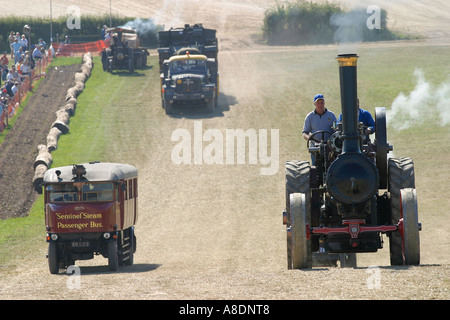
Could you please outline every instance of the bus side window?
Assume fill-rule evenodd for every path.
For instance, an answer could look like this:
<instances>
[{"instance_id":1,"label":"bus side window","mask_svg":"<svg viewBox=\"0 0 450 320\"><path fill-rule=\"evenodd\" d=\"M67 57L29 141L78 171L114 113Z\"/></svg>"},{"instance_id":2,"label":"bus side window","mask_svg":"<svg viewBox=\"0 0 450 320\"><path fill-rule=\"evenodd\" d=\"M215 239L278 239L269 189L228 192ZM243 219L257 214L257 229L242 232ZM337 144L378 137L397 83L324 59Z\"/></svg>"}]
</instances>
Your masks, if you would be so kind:
<instances>
[{"instance_id":1,"label":"bus side window","mask_svg":"<svg viewBox=\"0 0 450 320\"><path fill-rule=\"evenodd\" d=\"M121 189L124 195L124 200L128 200L127 182L125 180L123 183L122 181L121 188Z\"/></svg>"},{"instance_id":2,"label":"bus side window","mask_svg":"<svg viewBox=\"0 0 450 320\"><path fill-rule=\"evenodd\" d=\"M133 186L131 178L129 181L128 179L128 189L129 195L128 199L132 199L133 197Z\"/></svg>"}]
</instances>

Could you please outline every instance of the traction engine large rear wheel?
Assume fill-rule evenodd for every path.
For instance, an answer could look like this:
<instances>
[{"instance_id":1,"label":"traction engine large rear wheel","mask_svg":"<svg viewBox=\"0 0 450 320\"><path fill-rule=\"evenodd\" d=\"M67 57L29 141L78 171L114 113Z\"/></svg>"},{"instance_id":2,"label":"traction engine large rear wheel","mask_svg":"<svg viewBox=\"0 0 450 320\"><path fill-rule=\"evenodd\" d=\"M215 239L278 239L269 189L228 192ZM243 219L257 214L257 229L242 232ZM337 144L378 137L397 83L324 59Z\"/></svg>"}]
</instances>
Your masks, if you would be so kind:
<instances>
[{"instance_id":1,"label":"traction engine large rear wheel","mask_svg":"<svg viewBox=\"0 0 450 320\"><path fill-rule=\"evenodd\" d=\"M376 163L377 169L379 173L379 189L387 189L388 169L388 154L391 149L387 141L387 132L386 117L385 108L379 107L375 109L375 134L376 156Z\"/></svg>"}]
</instances>

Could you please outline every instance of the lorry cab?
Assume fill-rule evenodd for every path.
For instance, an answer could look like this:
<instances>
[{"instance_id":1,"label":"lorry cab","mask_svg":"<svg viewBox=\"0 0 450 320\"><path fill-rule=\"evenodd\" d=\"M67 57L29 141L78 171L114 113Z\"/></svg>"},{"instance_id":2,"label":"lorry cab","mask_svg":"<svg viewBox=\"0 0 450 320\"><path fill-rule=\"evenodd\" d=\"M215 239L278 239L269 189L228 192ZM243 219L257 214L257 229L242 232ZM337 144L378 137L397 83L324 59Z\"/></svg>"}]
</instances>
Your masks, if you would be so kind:
<instances>
[{"instance_id":1,"label":"lorry cab","mask_svg":"<svg viewBox=\"0 0 450 320\"><path fill-rule=\"evenodd\" d=\"M109 270L116 271L119 265L132 265L136 246L136 238L134 234L134 229L138 216L137 212L138 180L137 168L127 164L91 162L78 165L67 166L49 169L45 174L43 184L44 188L45 220L47 235L47 242L49 243L48 258L50 273L55 274L79 260L93 259L94 255L101 255L108 259Z\"/></svg>"},{"instance_id":2,"label":"lorry cab","mask_svg":"<svg viewBox=\"0 0 450 320\"><path fill-rule=\"evenodd\" d=\"M208 111L213 112L217 103L219 92L219 77L216 66L216 62L214 58L207 58L207 56L202 54L191 54L187 50L185 54L175 55L164 61L163 66L163 71L161 74L161 90L162 106L169 115L172 111L172 105L195 104L206 104Z\"/></svg>"}]
</instances>

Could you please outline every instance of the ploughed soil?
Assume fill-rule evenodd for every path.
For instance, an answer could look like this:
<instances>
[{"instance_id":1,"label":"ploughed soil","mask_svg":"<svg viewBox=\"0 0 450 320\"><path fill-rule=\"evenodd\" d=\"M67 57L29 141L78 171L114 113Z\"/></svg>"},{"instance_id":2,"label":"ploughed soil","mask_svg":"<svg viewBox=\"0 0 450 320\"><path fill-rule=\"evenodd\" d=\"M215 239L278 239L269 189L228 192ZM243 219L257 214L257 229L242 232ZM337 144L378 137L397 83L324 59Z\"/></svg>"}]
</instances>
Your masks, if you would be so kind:
<instances>
[{"instance_id":1,"label":"ploughed soil","mask_svg":"<svg viewBox=\"0 0 450 320\"><path fill-rule=\"evenodd\" d=\"M20 115L0 146L0 219L23 216L27 215L38 194L34 188L32 181L34 174L34 169L33 165L38 152L37 148L39 144L47 145L46 138L52 124L56 119L56 111L64 104L67 90L75 84L74 74L80 70L81 63L67 66L50 67L42 80Z\"/></svg>"}]
</instances>

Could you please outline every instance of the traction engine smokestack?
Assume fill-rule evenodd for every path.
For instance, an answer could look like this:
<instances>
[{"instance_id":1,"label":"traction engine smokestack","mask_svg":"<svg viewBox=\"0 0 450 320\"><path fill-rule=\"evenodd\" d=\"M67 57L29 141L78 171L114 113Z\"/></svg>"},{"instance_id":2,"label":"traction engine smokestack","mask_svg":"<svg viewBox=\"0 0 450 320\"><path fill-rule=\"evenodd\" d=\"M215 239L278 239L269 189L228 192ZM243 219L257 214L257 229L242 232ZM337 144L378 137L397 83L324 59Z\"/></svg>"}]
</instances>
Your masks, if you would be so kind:
<instances>
[{"instance_id":1,"label":"traction engine smokestack","mask_svg":"<svg viewBox=\"0 0 450 320\"><path fill-rule=\"evenodd\" d=\"M358 129L358 118L357 95L357 68L356 68L358 56L355 54L344 54L338 56L337 59L339 63L340 87L343 129L343 153L350 152L361 153L360 147Z\"/></svg>"},{"instance_id":2,"label":"traction engine smokestack","mask_svg":"<svg viewBox=\"0 0 450 320\"><path fill-rule=\"evenodd\" d=\"M358 218L365 215L363 208L367 202L371 200L378 190L379 181L379 177L377 169L375 165L360 149L361 138L358 126L357 81L357 70L356 65L358 57L356 54L346 54L337 56L339 64L340 88L342 112L342 137L343 143L342 152L330 166L327 173L326 184L327 189L330 194L338 203L338 209L341 215L345 217Z\"/></svg>"}]
</instances>

